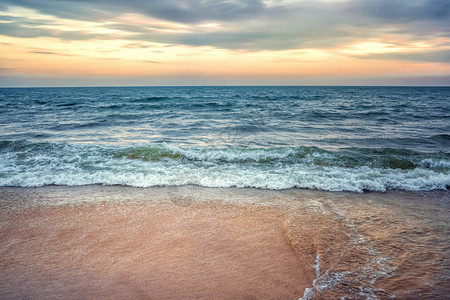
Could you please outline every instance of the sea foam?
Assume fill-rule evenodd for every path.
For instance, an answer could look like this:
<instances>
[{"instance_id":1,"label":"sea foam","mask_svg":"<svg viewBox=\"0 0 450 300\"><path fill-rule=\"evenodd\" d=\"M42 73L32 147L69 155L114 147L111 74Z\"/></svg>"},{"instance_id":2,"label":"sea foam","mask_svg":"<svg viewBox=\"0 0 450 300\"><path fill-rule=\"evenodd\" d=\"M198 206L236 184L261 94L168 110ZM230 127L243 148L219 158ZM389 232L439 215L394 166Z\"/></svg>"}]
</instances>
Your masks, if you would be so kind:
<instances>
[{"instance_id":1,"label":"sea foam","mask_svg":"<svg viewBox=\"0 0 450 300\"><path fill-rule=\"evenodd\" d=\"M368 149L328 151L315 147L296 147L250 149L236 148L229 149L199 148L183 148L175 145L161 144L138 145L131 147L124 147L100 145L73 145L62 143L33 143L25 141L3 142L0 146L0 186L83 185L93 184L114 185L123 185L141 187L180 185L196 185L208 187L248 187L270 189L304 188L331 191L385 191L390 189L415 191L441 189L447 189L450 184L450 160L444 155L409 152L405 153L400 150L379 151L374 155L368 155Z\"/></svg>"}]
</instances>

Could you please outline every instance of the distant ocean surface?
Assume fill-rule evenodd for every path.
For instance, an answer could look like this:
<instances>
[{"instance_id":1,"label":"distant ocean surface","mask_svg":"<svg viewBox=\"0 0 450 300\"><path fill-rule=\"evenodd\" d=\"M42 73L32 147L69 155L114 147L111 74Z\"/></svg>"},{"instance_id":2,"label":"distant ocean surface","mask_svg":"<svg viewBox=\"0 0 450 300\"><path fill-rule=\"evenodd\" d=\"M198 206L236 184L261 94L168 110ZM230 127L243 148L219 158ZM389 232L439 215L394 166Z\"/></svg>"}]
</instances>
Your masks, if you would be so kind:
<instances>
[{"instance_id":1,"label":"distant ocean surface","mask_svg":"<svg viewBox=\"0 0 450 300\"><path fill-rule=\"evenodd\" d=\"M18 186L27 187L51 185L123 185L140 187L194 185L209 187L251 187L269 189L303 188L330 191L384 191L391 190L414 191L447 190L450 185L450 88L442 87L111 87L97 88L0 88L0 186Z\"/></svg>"}]
</instances>

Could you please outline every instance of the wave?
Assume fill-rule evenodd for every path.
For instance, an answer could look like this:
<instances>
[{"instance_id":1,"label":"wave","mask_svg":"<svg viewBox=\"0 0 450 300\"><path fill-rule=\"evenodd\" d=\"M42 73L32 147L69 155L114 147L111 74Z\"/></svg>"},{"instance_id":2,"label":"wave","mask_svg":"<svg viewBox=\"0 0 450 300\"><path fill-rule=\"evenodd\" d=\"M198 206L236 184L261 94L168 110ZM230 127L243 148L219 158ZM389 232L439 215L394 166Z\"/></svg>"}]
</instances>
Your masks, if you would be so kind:
<instances>
[{"instance_id":1,"label":"wave","mask_svg":"<svg viewBox=\"0 0 450 300\"><path fill-rule=\"evenodd\" d=\"M315 147L241 148L185 148L169 144L151 144L130 146L86 145L79 145L60 143L36 143L21 140L17 141L0 141L0 186L86 185L90 184L123 185L142 187L191 184L209 187L249 187L269 189L303 188L333 191L351 191L355 192L397 190L419 191L439 189L448 189L450 185L450 152L425 153L402 149L382 148L378 149L364 148L347 148L331 151Z\"/></svg>"},{"instance_id":2,"label":"wave","mask_svg":"<svg viewBox=\"0 0 450 300\"><path fill-rule=\"evenodd\" d=\"M450 135L448 134L439 134L441 135L436 135L429 137L432 139L441 140L450 141Z\"/></svg>"},{"instance_id":3,"label":"wave","mask_svg":"<svg viewBox=\"0 0 450 300\"><path fill-rule=\"evenodd\" d=\"M150 96L152 97L147 97L146 100L151 101L159 101L168 100L172 99L172 97L160 96Z\"/></svg>"}]
</instances>

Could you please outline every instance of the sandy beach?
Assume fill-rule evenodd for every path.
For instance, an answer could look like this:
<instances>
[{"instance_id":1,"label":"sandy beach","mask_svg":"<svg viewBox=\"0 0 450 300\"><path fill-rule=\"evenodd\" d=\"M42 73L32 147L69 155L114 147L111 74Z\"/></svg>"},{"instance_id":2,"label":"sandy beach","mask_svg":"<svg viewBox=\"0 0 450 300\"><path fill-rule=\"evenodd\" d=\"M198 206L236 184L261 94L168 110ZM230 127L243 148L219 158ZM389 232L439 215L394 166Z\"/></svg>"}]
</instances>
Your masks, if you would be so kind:
<instances>
[{"instance_id":1,"label":"sandy beach","mask_svg":"<svg viewBox=\"0 0 450 300\"><path fill-rule=\"evenodd\" d=\"M258 299L265 298L294 299L303 295L303 290L310 285L315 276L310 266L303 266L296 252L285 238L283 225L286 220L285 212L277 208L261 207L249 204L240 206L216 203L174 203L164 200L154 202L108 203L104 202L69 205L51 205L23 208L18 210L2 211L0 265L1 271L0 298L5 299L29 298L38 299L66 298L103 299L199 299ZM74 188L72 196L76 198L76 192L87 195L89 188ZM59 191L50 188L54 196L62 196Z\"/></svg>"},{"instance_id":2,"label":"sandy beach","mask_svg":"<svg viewBox=\"0 0 450 300\"><path fill-rule=\"evenodd\" d=\"M35 299L180 299L299 299L309 287L317 299L329 299L361 288L361 299L371 293L381 299L394 295L399 298L421 294L435 296L448 291L442 279L429 288L429 284L444 274L439 262L445 266L445 220L446 211L436 212L448 194L435 194L435 207L429 206L428 212L421 207L422 215L435 214L434 228L429 223L422 229L418 223L408 223L413 217L411 209L419 203L420 196L405 193L377 194L328 193L315 191L267 191L251 189L212 189L193 187L143 189L117 186L99 186L67 187L50 186L41 188L1 188L0 193L1 204L0 251L0 299L30 298ZM388 209L382 198L395 200L407 217L400 216L395 208ZM374 206L374 200L379 201L372 212L364 211L367 206ZM400 222L395 226L386 226L394 221L394 216ZM427 249L427 243L432 243L433 253Z\"/></svg>"}]
</instances>

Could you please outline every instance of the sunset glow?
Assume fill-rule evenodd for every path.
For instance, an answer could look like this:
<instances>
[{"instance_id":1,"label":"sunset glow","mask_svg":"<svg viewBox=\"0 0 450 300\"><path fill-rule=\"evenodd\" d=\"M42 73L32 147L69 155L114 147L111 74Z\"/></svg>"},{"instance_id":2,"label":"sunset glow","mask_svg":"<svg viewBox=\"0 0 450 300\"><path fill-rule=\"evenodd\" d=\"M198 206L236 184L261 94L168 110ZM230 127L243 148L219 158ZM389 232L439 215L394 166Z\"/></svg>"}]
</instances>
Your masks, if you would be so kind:
<instances>
[{"instance_id":1,"label":"sunset glow","mask_svg":"<svg viewBox=\"0 0 450 300\"><path fill-rule=\"evenodd\" d=\"M7 1L0 5L0 86L79 85L151 85L269 84L324 85L355 84L399 84L450 85L450 62L449 5L444 1L401 2L393 8L390 2L382 0L372 1L187 1L131 1L126 5L118 1L93 1L89 2L45 0L34 6L25 1Z\"/></svg>"}]
</instances>

